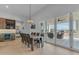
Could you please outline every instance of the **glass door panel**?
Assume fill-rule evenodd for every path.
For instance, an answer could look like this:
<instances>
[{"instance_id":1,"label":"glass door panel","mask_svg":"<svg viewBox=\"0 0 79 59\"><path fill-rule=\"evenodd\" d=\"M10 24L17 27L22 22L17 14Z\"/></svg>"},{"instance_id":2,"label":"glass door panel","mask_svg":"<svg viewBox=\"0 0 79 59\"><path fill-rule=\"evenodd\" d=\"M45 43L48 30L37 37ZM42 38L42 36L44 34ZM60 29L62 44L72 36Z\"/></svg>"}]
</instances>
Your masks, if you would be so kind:
<instances>
[{"instance_id":1,"label":"glass door panel","mask_svg":"<svg viewBox=\"0 0 79 59\"><path fill-rule=\"evenodd\" d=\"M73 48L75 49L79 49L79 12L73 12Z\"/></svg>"},{"instance_id":2,"label":"glass door panel","mask_svg":"<svg viewBox=\"0 0 79 59\"><path fill-rule=\"evenodd\" d=\"M64 16L62 16L57 18L56 22L57 26L56 24L57 29L56 27L57 31L56 29L57 38L56 36L57 40L56 38L56 44L66 47L69 47L69 42L70 44L69 39L69 32L70 34L69 29L70 31L69 26L69 14L68 14Z\"/></svg>"},{"instance_id":3,"label":"glass door panel","mask_svg":"<svg viewBox=\"0 0 79 59\"><path fill-rule=\"evenodd\" d=\"M55 41L55 36L54 23L54 19L50 19L52 20L48 20L47 23L47 42L54 43Z\"/></svg>"}]
</instances>

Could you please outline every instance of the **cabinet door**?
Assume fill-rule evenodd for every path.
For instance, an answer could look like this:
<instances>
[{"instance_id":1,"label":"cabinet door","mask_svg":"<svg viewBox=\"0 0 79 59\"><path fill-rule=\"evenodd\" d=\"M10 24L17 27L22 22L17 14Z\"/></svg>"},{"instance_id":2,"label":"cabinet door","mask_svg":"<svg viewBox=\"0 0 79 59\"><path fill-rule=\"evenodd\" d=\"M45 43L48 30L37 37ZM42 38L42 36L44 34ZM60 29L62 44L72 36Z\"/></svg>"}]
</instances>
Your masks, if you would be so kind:
<instances>
[{"instance_id":1,"label":"cabinet door","mask_svg":"<svg viewBox=\"0 0 79 59\"><path fill-rule=\"evenodd\" d=\"M0 19L0 29L5 29L5 19L1 18Z\"/></svg>"},{"instance_id":2,"label":"cabinet door","mask_svg":"<svg viewBox=\"0 0 79 59\"><path fill-rule=\"evenodd\" d=\"M12 20L6 19L6 29L15 29L15 20Z\"/></svg>"}]
</instances>

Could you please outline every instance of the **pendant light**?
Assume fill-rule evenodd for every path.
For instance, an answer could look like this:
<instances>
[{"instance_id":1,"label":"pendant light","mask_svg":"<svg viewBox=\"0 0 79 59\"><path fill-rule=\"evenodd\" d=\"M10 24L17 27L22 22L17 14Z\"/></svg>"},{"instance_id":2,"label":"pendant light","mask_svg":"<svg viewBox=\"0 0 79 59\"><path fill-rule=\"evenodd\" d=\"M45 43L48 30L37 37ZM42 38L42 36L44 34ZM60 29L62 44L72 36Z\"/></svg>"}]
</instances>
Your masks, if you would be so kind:
<instances>
[{"instance_id":1,"label":"pendant light","mask_svg":"<svg viewBox=\"0 0 79 59\"><path fill-rule=\"evenodd\" d=\"M31 18L31 4L29 4L29 19L26 21L30 24L34 23L33 22L33 20Z\"/></svg>"}]
</instances>

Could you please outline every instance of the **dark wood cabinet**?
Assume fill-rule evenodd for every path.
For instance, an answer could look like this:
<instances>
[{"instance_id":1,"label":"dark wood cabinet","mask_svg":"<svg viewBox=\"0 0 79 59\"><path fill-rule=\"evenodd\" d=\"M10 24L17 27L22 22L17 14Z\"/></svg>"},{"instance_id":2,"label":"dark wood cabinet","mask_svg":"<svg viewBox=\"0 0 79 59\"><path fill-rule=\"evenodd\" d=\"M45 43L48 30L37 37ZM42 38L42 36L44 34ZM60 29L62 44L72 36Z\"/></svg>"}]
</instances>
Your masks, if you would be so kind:
<instances>
[{"instance_id":1,"label":"dark wood cabinet","mask_svg":"<svg viewBox=\"0 0 79 59\"><path fill-rule=\"evenodd\" d=\"M15 20L6 19L2 18L0 18L0 29L15 29Z\"/></svg>"},{"instance_id":2,"label":"dark wood cabinet","mask_svg":"<svg viewBox=\"0 0 79 59\"><path fill-rule=\"evenodd\" d=\"M15 29L15 20L12 20L6 19L6 29Z\"/></svg>"},{"instance_id":3,"label":"dark wood cabinet","mask_svg":"<svg viewBox=\"0 0 79 59\"><path fill-rule=\"evenodd\" d=\"M1 41L6 41L6 40L14 40L15 39L15 35L16 33L13 32L13 30L17 30L15 28L16 21L15 20L11 20L11 19L0 18L0 43ZM11 30L12 30L12 31Z\"/></svg>"},{"instance_id":4,"label":"dark wood cabinet","mask_svg":"<svg viewBox=\"0 0 79 59\"><path fill-rule=\"evenodd\" d=\"M1 18L0 19L0 29L5 29L6 24L5 21L6 23L5 19Z\"/></svg>"}]
</instances>

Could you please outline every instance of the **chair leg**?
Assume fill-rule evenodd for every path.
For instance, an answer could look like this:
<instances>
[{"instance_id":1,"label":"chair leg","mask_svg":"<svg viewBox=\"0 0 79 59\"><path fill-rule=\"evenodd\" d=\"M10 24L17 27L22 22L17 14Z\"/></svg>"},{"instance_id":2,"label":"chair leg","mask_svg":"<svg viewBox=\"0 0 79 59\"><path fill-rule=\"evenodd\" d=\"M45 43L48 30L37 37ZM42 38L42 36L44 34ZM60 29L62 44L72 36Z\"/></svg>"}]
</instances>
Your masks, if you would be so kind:
<instances>
[{"instance_id":1,"label":"chair leg","mask_svg":"<svg viewBox=\"0 0 79 59\"><path fill-rule=\"evenodd\" d=\"M43 38L40 38L41 48L43 48L44 44L43 40L41 39Z\"/></svg>"},{"instance_id":2,"label":"chair leg","mask_svg":"<svg viewBox=\"0 0 79 59\"><path fill-rule=\"evenodd\" d=\"M29 49L30 45L29 42L27 46L28 46Z\"/></svg>"},{"instance_id":3,"label":"chair leg","mask_svg":"<svg viewBox=\"0 0 79 59\"><path fill-rule=\"evenodd\" d=\"M40 48L40 40L37 40L37 48Z\"/></svg>"},{"instance_id":4,"label":"chair leg","mask_svg":"<svg viewBox=\"0 0 79 59\"><path fill-rule=\"evenodd\" d=\"M24 43L24 40L22 38L21 42Z\"/></svg>"},{"instance_id":5,"label":"chair leg","mask_svg":"<svg viewBox=\"0 0 79 59\"><path fill-rule=\"evenodd\" d=\"M34 48L32 43L31 48L31 50L34 51Z\"/></svg>"},{"instance_id":6,"label":"chair leg","mask_svg":"<svg viewBox=\"0 0 79 59\"><path fill-rule=\"evenodd\" d=\"M44 42L42 42L41 45L42 49L44 46Z\"/></svg>"},{"instance_id":7,"label":"chair leg","mask_svg":"<svg viewBox=\"0 0 79 59\"><path fill-rule=\"evenodd\" d=\"M31 37L31 50L34 51L33 43L33 39Z\"/></svg>"}]
</instances>

